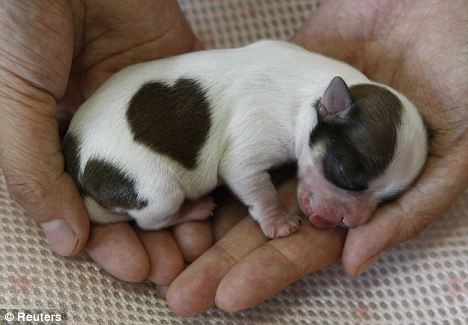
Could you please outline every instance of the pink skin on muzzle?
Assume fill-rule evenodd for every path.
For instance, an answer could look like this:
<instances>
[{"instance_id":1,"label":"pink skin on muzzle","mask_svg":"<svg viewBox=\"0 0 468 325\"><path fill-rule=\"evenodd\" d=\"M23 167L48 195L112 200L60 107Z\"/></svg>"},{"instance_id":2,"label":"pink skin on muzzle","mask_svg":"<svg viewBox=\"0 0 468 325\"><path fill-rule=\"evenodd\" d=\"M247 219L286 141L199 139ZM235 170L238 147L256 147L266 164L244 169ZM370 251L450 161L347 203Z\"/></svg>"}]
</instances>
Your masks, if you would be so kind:
<instances>
[{"instance_id":1,"label":"pink skin on muzzle","mask_svg":"<svg viewBox=\"0 0 468 325\"><path fill-rule=\"evenodd\" d=\"M328 181L316 167L308 165L305 175L300 175L298 190L298 194L299 204L303 212L314 226L319 229L327 229L332 228L338 225L353 228L365 223L370 217L376 205L375 200L367 191L359 192L352 192L339 188Z\"/></svg>"}]
</instances>

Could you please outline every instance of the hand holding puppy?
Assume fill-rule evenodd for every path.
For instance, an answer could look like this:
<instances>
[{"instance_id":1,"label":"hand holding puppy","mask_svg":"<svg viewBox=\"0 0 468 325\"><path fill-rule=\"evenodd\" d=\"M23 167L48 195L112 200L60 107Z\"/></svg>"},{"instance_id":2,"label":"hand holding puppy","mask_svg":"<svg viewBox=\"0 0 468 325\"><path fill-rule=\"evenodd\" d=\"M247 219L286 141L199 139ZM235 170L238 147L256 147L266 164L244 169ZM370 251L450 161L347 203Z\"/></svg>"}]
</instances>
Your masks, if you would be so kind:
<instances>
[{"instance_id":1,"label":"hand holding puppy","mask_svg":"<svg viewBox=\"0 0 468 325\"><path fill-rule=\"evenodd\" d=\"M179 276L169 288L167 298L170 305L177 313L187 315L199 313L216 303L221 308L232 311L250 307L268 298L304 275L329 264L341 255L346 272L351 275L355 275L367 268L384 250L415 235L447 209L467 185L468 151L467 121L468 117L467 89L468 81L466 42L468 30L461 15L466 14L463 1L455 1L447 5L445 1L415 2L370 1L330 1L323 3L292 39L310 50L351 63L371 78L389 85L405 93L421 108L425 119L433 133L430 156L425 169L418 182L395 202L382 207L368 224L348 232L342 255L340 249L345 236L338 230L320 232L304 224L298 233L286 238L266 241L250 219L245 219L237 223L243 215L232 202L223 206L214 224L217 243ZM281 194L283 198L292 197L285 188ZM197 300L189 300L190 295L201 297ZM294 189L294 185L284 185ZM296 203L292 200L290 206Z\"/></svg>"},{"instance_id":2,"label":"hand holding puppy","mask_svg":"<svg viewBox=\"0 0 468 325\"><path fill-rule=\"evenodd\" d=\"M426 5L414 2L397 7L390 1L359 3L352 1L331 1L324 4L294 39L307 48L352 63L373 79L387 83L409 95L419 106L427 109L424 115L434 134L431 156L426 169L419 182L395 203L382 208L368 225L349 232L343 254L343 262L348 273L356 274L384 249L413 235L449 206L467 184L466 93L467 76L463 40L467 38L465 25L455 13L463 13L463 2L453 2L448 6L436 0L427 14ZM185 36L174 41L152 43L158 36L146 29L141 38L133 36L143 26L150 26L155 20L146 6L150 1L133 5L135 28L129 31L132 40L142 40L137 44L127 44L121 36L122 28L84 45L80 44L83 21L78 14L84 7L55 7L60 13L51 17L43 16L45 9L37 16L48 23L38 24L33 20L24 22L24 26L6 26L24 33L25 39L48 41L28 50L19 44L4 46L8 39L8 28L0 31L1 48L14 50L0 57L1 69L0 162L13 195L37 221L44 222L63 217L72 229L63 228L62 221L48 225L77 239L66 245L55 241L56 249L64 255L73 254L84 246L88 233L88 219L77 190L70 177L63 172L63 159L59 149L58 127L53 117L57 101L65 94L57 113L67 115L65 107L74 108L110 74L126 65L161 55L161 50L166 50L168 55L191 49L194 38L186 24L173 24L182 30L164 35ZM214 225L218 243L185 271L172 285L168 294L169 304L180 314L191 314L201 312L216 302L222 309L235 310L248 307L260 302L302 276L332 262L339 256L344 235L342 231L320 232L306 224L297 235L267 242L251 219L238 220L246 214L233 202L225 202ZM111 225L94 229L88 248L91 255L114 275L127 280L137 280L146 277L152 252L162 257L155 244L170 242L163 249L167 257L178 263L177 268L181 269L183 261L170 233L166 231L142 234L140 240L128 225ZM17 4L4 7L2 15L21 14L21 8ZM282 197L292 206L296 199L286 183ZM111 30L119 25L108 16L98 18L108 22ZM73 59L71 80L67 90L68 69ZM97 56L100 48L110 49L104 57ZM43 31L37 28L52 23L58 23ZM435 40L428 40L429 35L442 35ZM168 8L155 12L172 13ZM114 0L111 8L119 9ZM183 300L194 296L200 299ZM103 8L95 8L96 15ZM62 33L51 34L54 29Z\"/></svg>"},{"instance_id":3,"label":"hand holding puppy","mask_svg":"<svg viewBox=\"0 0 468 325\"><path fill-rule=\"evenodd\" d=\"M449 4L435 0L428 2L409 1L404 4L388 1L332 1L321 7L297 33L293 40L305 47L347 62L357 67L369 77L398 89L409 96L419 108L432 134L429 157L425 169L417 182L403 195L394 202L379 209L372 220L366 225L349 231L345 243L342 259L346 272L351 275L356 275L365 270L384 250L417 234L444 212L467 186L468 178L468 122L468 66L467 47L468 27L463 22L468 13L462 1L455 1ZM334 14L338 19L330 19Z\"/></svg>"},{"instance_id":4,"label":"hand holding puppy","mask_svg":"<svg viewBox=\"0 0 468 325\"><path fill-rule=\"evenodd\" d=\"M191 260L212 244L212 236L209 224L197 223L182 225L173 231L147 232L136 233L127 223L93 228L89 233L89 219L77 188L71 177L64 170L64 163L60 145L59 130L65 131L71 116L80 104L110 75L128 65L142 61L173 55L193 50L196 44L196 39L175 1L137 0L130 5L125 1L40 1L12 1L2 3L0 10L0 129L0 162L10 193L26 210L28 215L41 224L52 248L61 255L72 255L86 249L93 259L113 275L127 281L140 281L148 277L158 284L167 284L184 268L184 259Z\"/></svg>"}]
</instances>

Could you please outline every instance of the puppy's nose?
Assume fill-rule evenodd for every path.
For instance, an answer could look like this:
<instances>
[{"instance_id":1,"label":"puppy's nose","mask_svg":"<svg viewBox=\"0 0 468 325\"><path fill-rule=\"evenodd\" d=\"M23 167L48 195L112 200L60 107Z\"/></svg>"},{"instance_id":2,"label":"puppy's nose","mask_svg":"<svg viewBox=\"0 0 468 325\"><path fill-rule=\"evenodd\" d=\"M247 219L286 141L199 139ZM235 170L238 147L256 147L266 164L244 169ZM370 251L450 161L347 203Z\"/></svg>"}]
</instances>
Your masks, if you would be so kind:
<instances>
[{"instance_id":1,"label":"puppy's nose","mask_svg":"<svg viewBox=\"0 0 468 325\"><path fill-rule=\"evenodd\" d=\"M343 217L340 222L339 225L339 226L349 229L353 229L357 227L357 225L347 224L345 221L345 217Z\"/></svg>"},{"instance_id":2,"label":"puppy's nose","mask_svg":"<svg viewBox=\"0 0 468 325\"><path fill-rule=\"evenodd\" d=\"M348 228L348 227L344 222L344 217L342 217L339 224L337 225L344 228Z\"/></svg>"}]
</instances>

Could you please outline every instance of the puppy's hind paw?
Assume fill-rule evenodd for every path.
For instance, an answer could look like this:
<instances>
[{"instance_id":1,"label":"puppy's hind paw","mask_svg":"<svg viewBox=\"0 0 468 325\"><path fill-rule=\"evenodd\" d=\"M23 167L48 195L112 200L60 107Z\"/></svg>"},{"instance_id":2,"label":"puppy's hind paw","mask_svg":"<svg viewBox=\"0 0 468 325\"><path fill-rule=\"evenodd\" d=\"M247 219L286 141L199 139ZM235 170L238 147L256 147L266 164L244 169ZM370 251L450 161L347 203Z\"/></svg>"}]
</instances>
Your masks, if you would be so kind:
<instances>
[{"instance_id":1,"label":"puppy's hind paw","mask_svg":"<svg viewBox=\"0 0 468 325\"><path fill-rule=\"evenodd\" d=\"M204 220L208 218L213 215L213 210L217 207L212 197L208 196L205 196L195 201L185 201L179 213L181 220L185 221L198 220Z\"/></svg>"}]
</instances>

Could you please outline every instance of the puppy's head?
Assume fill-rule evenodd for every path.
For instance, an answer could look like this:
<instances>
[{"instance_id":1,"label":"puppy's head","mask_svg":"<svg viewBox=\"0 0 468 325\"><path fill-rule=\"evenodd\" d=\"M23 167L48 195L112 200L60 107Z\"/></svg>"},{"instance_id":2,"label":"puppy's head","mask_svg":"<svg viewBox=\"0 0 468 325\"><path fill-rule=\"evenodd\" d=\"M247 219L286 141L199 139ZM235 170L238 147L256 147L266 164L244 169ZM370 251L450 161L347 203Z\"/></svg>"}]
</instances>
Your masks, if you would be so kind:
<instances>
[{"instance_id":1,"label":"puppy's head","mask_svg":"<svg viewBox=\"0 0 468 325\"><path fill-rule=\"evenodd\" d=\"M426 160L428 148L428 135L422 119L416 108L406 97L394 90L376 83L357 84L350 87L339 77L335 77L331 82L322 96L315 104L318 119L318 123L310 135L309 148L303 152L299 160L299 185L298 194L301 208L315 226L321 229L341 225L348 227L355 227L366 222L380 203L390 200L409 187L421 171Z\"/></svg>"}]
</instances>

